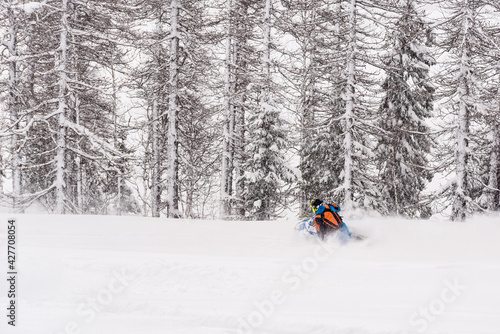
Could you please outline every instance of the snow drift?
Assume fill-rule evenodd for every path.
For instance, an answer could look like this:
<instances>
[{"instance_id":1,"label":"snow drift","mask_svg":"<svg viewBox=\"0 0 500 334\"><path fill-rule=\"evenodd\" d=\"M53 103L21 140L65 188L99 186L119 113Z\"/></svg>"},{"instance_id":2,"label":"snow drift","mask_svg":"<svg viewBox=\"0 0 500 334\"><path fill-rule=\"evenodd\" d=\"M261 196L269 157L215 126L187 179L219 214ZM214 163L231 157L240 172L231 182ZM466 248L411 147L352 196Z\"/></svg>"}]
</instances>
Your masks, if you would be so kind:
<instances>
[{"instance_id":1,"label":"snow drift","mask_svg":"<svg viewBox=\"0 0 500 334\"><path fill-rule=\"evenodd\" d=\"M295 221L254 222L198 221L157 219L129 217L29 215L0 215L0 258L6 274L6 227L8 218L15 217L18 223L19 255L18 318L17 327L8 326L5 314L0 328L2 333L44 334L65 333L194 333L238 333L315 334L408 333L497 334L500 327L500 217L478 217L465 223L372 218L345 221L350 228L369 237L366 241L341 245L333 241L321 243L294 232ZM3 279L0 285L2 310L7 306L7 282Z\"/></svg>"}]
</instances>

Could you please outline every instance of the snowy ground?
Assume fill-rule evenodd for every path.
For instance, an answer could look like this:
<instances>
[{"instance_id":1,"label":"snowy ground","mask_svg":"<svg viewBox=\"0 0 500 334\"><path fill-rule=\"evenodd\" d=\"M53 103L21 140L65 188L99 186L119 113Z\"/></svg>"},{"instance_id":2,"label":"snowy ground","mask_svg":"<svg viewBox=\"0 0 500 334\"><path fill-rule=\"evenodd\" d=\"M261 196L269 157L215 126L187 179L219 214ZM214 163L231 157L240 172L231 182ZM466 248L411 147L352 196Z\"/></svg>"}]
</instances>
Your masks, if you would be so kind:
<instances>
[{"instance_id":1,"label":"snowy ground","mask_svg":"<svg viewBox=\"0 0 500 334\"><path fill-rule=\"evenodd\" d=\"M0 281L1 333L43 334L76 333L100 334L155 333L194 334L255 333L282 334L441 333L500 334L500 217L481 217L465 223L434 221L408 221L366 218L347 222L350 227L369 236L367 241L342 246L333 241L323 244L302 237L294 231L295 221L263 222L180 221L129 217L20 215L0 215L0 269L7 274L7 219L14 216L18 222L19 256L17 260L19 268L17 323L15 328L7 325L8 288L6 279Z\"/></svg>"}]
</instances>

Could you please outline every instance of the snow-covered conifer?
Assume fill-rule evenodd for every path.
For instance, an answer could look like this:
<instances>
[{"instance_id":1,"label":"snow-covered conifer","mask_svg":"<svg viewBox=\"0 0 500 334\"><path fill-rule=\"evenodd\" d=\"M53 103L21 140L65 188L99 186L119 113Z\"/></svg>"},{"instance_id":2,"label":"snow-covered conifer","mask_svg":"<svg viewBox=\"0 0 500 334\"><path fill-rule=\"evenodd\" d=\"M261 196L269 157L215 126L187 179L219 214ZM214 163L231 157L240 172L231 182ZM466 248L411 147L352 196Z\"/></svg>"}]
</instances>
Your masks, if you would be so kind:
<instances>
[{"instance_id":1,"label":"snow-covered conifer","mask_svg":"<svg viewBox=\"0 0 500 334\"><path fill-rule=\"evenodd\" d=\"M494 42L495 26L491 24L491 17L495 10L487 1L477 0L450 0L444 4L447 16L442 27L445 34L443 45L449 52L449 60L445 64L445 74L440 81L444 98L443 110L453 132L445 135L453 139L452 156L443 154L442 161L447 165L451 165L450 169L451 179L449 186L441 191L440 195L446 197L451 204L451 220L463 221L473 211L481 210L480 199L485 182L482 178L484 174L484 164L478 163L484 156L484 151L481 143L483 135L478 130L483 119L482 115L487 106L483 98L483 92L488 89L487 71L490 67L486 62L491 53L498 54L498 48Z\"/></svg>"},{"instance_id":2,"label":"snow-covered conifer","mask_svg":"<svg viewBox=\"0 0 500 334\"><path fill-rule=\"evenodd\" d=\"M338 28L340 36L345 36L345 56L341 70L342 76L341 86L342 90L339 96L344 100L342 114L336 119L341 129L341 149L339 153L343 159L343 169L339 176L341 181L335 192L346 210L370 205L373 199L373 171L369 169L370 161L373 157L372 147L373 137L371 137L373 123L372 121L374 112L373 107L378 101L377 92L379 86L374 65L378 66L375 55L379 53L382 34L380 28L372 18L376 16L377 3L352 0L342 3L342 11L346 17L346 22Z\"/></svg>"},{"instance_id":3,"label":"snow-covered conifer","mask_svg":"<svg viewBox=\"0 0 500 334\"><path fill-rule=\"evenodd\" d=\"M257 40L254 36L255 22L255 14L254 1L244 0L227 0L226 4L225 39L225 61L223 133L221 176L220 216L225 218L245 216L242 200L243 182L238 182L244 173L242 166L245 159L246 133L246 122L247 110L252 103L255 108L255 98L251 99L250 95L255 92L252 87L258 62L257 53L251 42Z\"/></svg>"},{"instance_id":4,"label":"snow-covered conifer","mask_svg":"<svg viewBox=\"0 0 500 334\"><path fill-rule=\"evenodd\" d=\"M286 2L280 11L278 28L293 39L297 47L282 51L285 62L279 65L285 74L289 93L293 98L297 122L296 128L297 138L289 136L290 140L297 140L300 176L298 184L298 193L301 215L310 214L309 201L314 198L335 199L334 190L340 185L340 175L344 163L342 154L339 154L341 147L341 129L338 119L341 114L345 104L341 96L343 87L343 59L345 59L345 38L340 33L341 27L345 26L346 16L339 1L333 2L319 0Z\"/></svg>"},{"instance_id":5,"label":"snow-covered conifer","mask_svg":"<svg viewBox=\"0 0 500 334\"><path fill-rule=\"evenodd\" d=\"M26 15L22 33L22 43L23 57L19 58L24 79L23 98L27 105L18 116L19 134L23 135L23 146L19 150L23 155L22 182L25 194L21 197L25 205L37 200L51 210L58 213L73 212L106 213L111 199L116 195L110 192L108 180L109 172L117 170L118 159L125 155L113 146L113 111L110 91L109 78L103 73L112 65L120 65L120 51L118 47L123 29L118 23L121 11L129 6L117 1L90 1L85 3L69 0L50 0L37 3L18 3L17 9Z\"/></svg>"},{"instance_id":6,"label":"snow-covered conifer","mask_svg":"<svg viewBox=\"0 0 500 334\"><path fill-rule=\"evenodd\" d=\"M268 220L275 217L283 207L289 188L285 186L293 179L293 174L287 166L284 155L287 149L286 133L283 128L283 122L277 104L274 99L277 86L274 81L272 70L272 38L271 34L273 13L273 0L266 0L263 12L262 29L263 34L262 45L262 51L259 108L249 112L248 123L248 132L246 153L248 157L243 165L244 177L238 182L243 182L244 190L243 197L247 213L252 219L261 220Z\"/></svg>"},{"instance_id":7,"label":"snow-covered conifer","mask_svg":"<svg viewBox=\"0 0 500 334\"><path fill-rule=\"evenodd\" d=\"M423 18L423 14L418 11L413 0L407 0L393 10L399 16L390 31L389 51L385 60L386 78L382 88L385 95L379 110L379 119L378 126L380 130L378 145L375 152L379 174L377 185L379 199L375 204L382 214L401 215L408 217L426 216L430 214L429 208L420 205L420 194L431 177L428 164L428 155L432 146L432 141L426 120L432 116L434 87L430 80L429 74L430 68L435 62L428 47L429 29Z\"/></svg>"},{"instance_id":8,"label":"snow-covered conifer","mask_svg":"<svg viewBox=\"0 0 500 334\"><path fill-rule=\"evenodd\" d=\"M10 167L12 182L12 205L15 211L23 211L18 202L22 193L21 180L21 155L20 148L22 140L22 136L19 130L21 126L19 120L19 116L27 106L26 101L23 97L24 92L21 73L22 68L18 60L20 46L19 44L21 19L24 17L23 12L16 8L18 4L16 0L3 1L0 7L1 22L5 28L5 35L0 35L0 49L2 54L7 55L5 61L2 56L2 65L6 65L8 74L3 88L5 96L1 98L6 100L6 108L8 115L1 115L10 120L7 124L3 124L1 137L10 137L8 148L9 156L1 160L3 164L0 168L2 171L0 177L6 176L7 170L7 166Z\"/></svg>"},{"instance_id":9,"label":"snow-covered conifer","mask_svg":"<svg viewBox=\"0 0 500 334\"><path fill-rule=\"evenodd\" d=\"M151 25L152 29L142 29L142 40L135 41L143 60L136 70L134 75L137 89L147 108L147 137L145 141L144 178L147 189L144 193L144 202L150 206L153 217L159 217L162 211L169 217L192 216L197 209L195 199L199 199L201 208L206 200L206 194L212 192L215 159L213 155L215 138L212 94L206 93L211 90L210 83L214 75L212 56L209 52L210 47L215 43L211 34L209 9L207 1L187 1L175 0L168 2L151 0L144 3L142 23ZM204 183L202 177L211 171L213 172ZM205 141L199 142L202 135L206 135Z\"/></svg>"}]
</instances>

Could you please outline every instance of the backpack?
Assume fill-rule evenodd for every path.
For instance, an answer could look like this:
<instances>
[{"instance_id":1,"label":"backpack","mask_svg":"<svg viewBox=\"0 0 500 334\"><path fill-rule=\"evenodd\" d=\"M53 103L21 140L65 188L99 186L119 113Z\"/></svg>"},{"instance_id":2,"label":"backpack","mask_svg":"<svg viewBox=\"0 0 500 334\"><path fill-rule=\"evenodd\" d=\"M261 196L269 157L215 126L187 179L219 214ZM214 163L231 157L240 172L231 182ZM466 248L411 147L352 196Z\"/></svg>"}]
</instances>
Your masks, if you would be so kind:
<instances>
[{"instance_id":1,"label":"backpack","mask_svg":"<svg viewBox=\"0 0 500 334\"><path fill-rule=\"evenodd\" d=\"M343 227L343 222L341 217L338 213L340 210L340 206L333 204L324 204L326 205L321 205L316 213L315 219L314 219L317 231L320 229L320 224L326 225L333 229L337 229Z\"/></svg>"}]
</instances>

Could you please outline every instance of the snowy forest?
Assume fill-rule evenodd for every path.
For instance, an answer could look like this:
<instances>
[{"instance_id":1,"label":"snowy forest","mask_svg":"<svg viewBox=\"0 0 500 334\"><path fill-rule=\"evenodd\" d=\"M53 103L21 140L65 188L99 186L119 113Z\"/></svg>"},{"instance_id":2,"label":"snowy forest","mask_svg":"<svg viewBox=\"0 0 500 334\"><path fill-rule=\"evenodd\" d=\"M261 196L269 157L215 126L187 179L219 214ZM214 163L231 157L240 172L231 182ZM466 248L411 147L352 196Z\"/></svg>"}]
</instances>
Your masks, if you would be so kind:
<instances>
[{"instance_id":1,"label":"snowy forest","mask_svg":"<svg viewBox=\"0 0 500 334\"><path fill-rule=\"evenodd\" d=\"M0 4L0 206L18 213L33 209L60 214L105 214L271 221L294 209L302 216L310 211L309 201L317 197L340 204L343 211L369 210L393 217L428 218L440 212L459 222L476 212L500 211L500 3L494 0L47 0L40 1L2 0Z\"/></svg>"}]
</instances>

